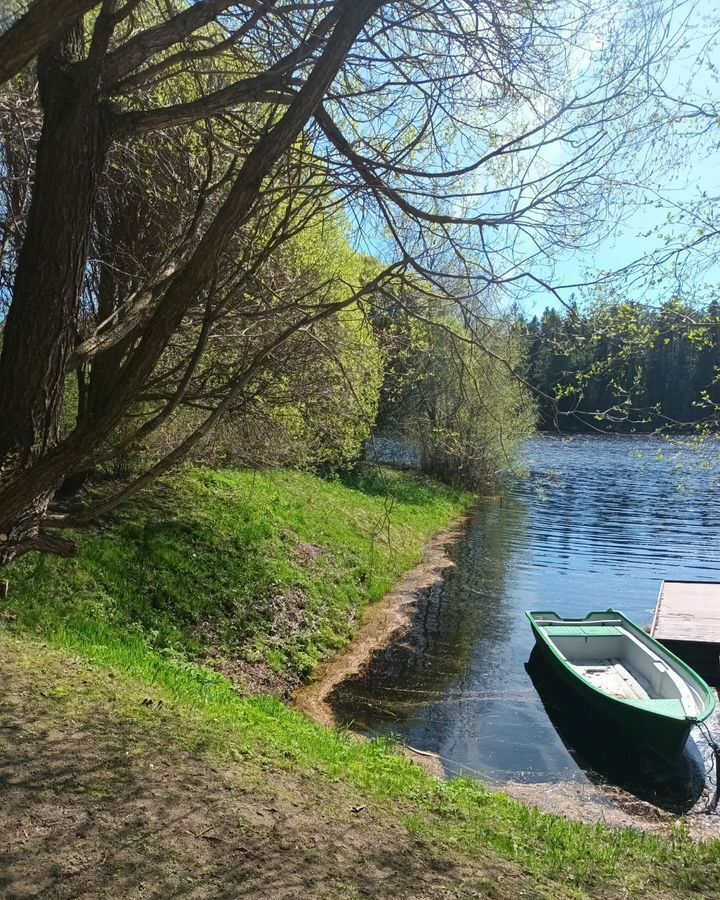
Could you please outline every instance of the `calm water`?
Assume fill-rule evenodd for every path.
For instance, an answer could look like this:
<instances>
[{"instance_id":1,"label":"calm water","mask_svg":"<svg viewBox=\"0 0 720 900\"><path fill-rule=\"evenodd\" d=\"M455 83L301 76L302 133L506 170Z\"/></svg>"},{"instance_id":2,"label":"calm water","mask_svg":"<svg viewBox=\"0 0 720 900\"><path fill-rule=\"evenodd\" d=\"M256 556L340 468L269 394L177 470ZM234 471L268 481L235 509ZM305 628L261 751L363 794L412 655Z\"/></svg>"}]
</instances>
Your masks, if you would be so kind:
<instances>
[{"instance_id":1,"label":"calm water","mask_svg":"<svg viewBox=\"0 0 720 900\"><path fill-rule=\"evenodd\" d=\"M526 448L529 476L510 482L503 497L477 509L458 553L458 569L420 603L414 627L406 639L376 655L366 675L341 684L331 699L339 719L370 735L396 735L415 748L439 754L448 774L477 774L492 782L581 780L612 781L671 808L690 806L703 782L703 745L690 742L681 766L664 772L655 758L630 757L623 743L583 718L532 651L534 641L523 611L534 607L578 616L590 609L619 608L641 625L650 623L661 578L720 580L720 488L717 473L686 452L679 459L663 440L642 438L556 437L534 439Z\"/></svg>"}]
</instances>

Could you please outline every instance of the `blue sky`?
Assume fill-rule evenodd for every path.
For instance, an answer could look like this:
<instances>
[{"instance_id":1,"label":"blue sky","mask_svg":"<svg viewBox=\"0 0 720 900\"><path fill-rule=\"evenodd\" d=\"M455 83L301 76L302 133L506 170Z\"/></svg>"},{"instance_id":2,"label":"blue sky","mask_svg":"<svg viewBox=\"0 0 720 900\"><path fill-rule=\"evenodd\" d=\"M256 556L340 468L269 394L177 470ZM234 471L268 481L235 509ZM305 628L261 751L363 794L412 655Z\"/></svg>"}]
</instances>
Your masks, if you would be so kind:
<instances>
[{"instance_id":1,"label":"blue sky","mask_svg":"<svg viewBox=\"0 0 720 900\"><path fill-rule=\"evenodd\" d=\"M703 193L720 198L720 121L702 139L691 135L697 124L683 120L665 129L665 136L654 145L638 141L637 166L631 158L620 175L638 187L626 191L622 206L611 193L605 220L583 248L535 258L530 269L555 287L593 280L602 271L616 271L663 247L667 237L679 243L690 228L696 234L697 221L687 213ZM713 27L720 28L720 17L715 0L689 0L676 5L677 21L671 30L677 38L677 26L687 15L687 42L678 52L674 42L672 62L663 74L662 87L673 97L720 104L720 85L707 61L720 54L712 36ZM720 263L697 256L683 259L685 276L681 290L708 298L707 284L720 284ZM593 64L594 50L601 50L604 39L600 28L586 33L586 44L570 54L571 70L577 71L577 85L581 84ZM360 226L363 233L354 235L358 248L385 257L396 252L385 244L382 225L370 215ZM626 295L634 299L660 300L679 285L666 279L661 285L649 285L647 279L625 287ZM538 312L546 306L561 306L549 291L537 288L521 301L525 313ZM547 163L551 168L558 165L563 153L573 152L568 143L562 149L550 148ZM582 290L570 287L559 292L564 300L581 299ZM455 160L458 166L471 162L472 158ZM622 17L624 7L618 1L617 8ZM678 109L668 101L666 110ZM662 159L667 165L655 165Z\"/></svg>"},{"instance_id":2,"label":"blue sky","mask_svg":"<svg viewBox=\"0 0 720 900\"><path fill-rule=\"evenodd\" d=\"M720 121L716 120L704 136L697 137L698 122L685 120L678 123L671 128L675 159L674 165L653 179L641 184L634 195L638 205L634 211L625 213L622 219L597 246L559 258L555 266L554 284L568 284L583 281L594 272L618 270L649 254L662 250L665 236L681 241L691 222L694 230L698 225L689 211L702 195L720 198ZM668 94L690 100L720 105L720 82L706 60L720 62L716 37L711 32L720 26L717 4L712 0L701 0L694 6L688 26L697 30L682 53L678 55L668 70L663 85ZM682 286L701 300L720 290L720 253L713 259L685 256L679 258L686 268ZM630 296L636 291L649 301L666 296L671 288L667 280L656 287L641 281L629 289ZM559 303L546 294L536 296L529 311L538 311L546 306L559 307ZM581 292L568 289L560 292L566 299ZM657 147L658 155L667 148Z\"/></svg>"}]
</instances>

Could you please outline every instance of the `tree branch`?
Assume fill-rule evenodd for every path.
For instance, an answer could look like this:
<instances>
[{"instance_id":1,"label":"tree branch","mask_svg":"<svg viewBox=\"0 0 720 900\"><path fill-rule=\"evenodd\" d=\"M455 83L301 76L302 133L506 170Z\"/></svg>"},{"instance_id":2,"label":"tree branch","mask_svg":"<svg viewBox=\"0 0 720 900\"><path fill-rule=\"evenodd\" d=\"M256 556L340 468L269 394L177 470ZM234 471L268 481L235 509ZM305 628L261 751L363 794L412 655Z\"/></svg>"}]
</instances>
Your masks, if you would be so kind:
<instances>
[{"instance_id":1,"label":"tree branch","mask_svg":"<svg viewBox=\"0 0 720 900\"><path fill-rule=\"evenodd\" d=\"M265 347L257 352L242 372L237 375L231 388L222 401L201 424L194 429L175 449L138 478L116 494L92 508L68 517L54 516L48 521L67 526L84 525L101 515L106 514L137 493L158 477L168 471L188 454L189 450L210 431L249 383L252 377L261 370L264 364L274 351L281 347L296 333L334 315L341 310L347 308L378 289L389 279L395 276L406 264L405 259L391 264L347 299L323 306L319 311L307 314L287 327Z\"/></svg>"},{"instance_id":2,"label":"tree branch","mask_svg":"<svg viewBox=\"0 0 720 900\"><path fill-rule=\"evenodd\" d=\"M124 76L139 66L154 54L164 51L214 20L218 15L234 5L252 6L253 4L236 0L198 0L183 12L175 16L169 21L144 31L129 40L107 57L103 70L103 86L107 92Z\"/></svg>"},{"instance_id":3,"label":"tree branch","mask_svg":"<svg viewBox=\"0 0 720 900\"><path fill-rule=\"evenodd\" d=\"M6 31L0 38L0 85L21 71L28 62L56 35L89 10L98 4L99 0L36 0L27 13Z\"/></svg>"},{"instance_id":4,"label":"tree branch","mask_svg":"<svg viewBox=\"0 0 720 900\"><path fill-rule=\"evenodd\" d=\"M30 543L27 549L46 553L66 558L77 556L78 549L75 542L43 530L40 530L35 538Z\"/></svg>"},{"instance_id":5,"label":"tree branch","mask_svg":"<svg viewBox=\"0 0 720 900\"><path fill-rule=\"evenodd\" d=\"M496 227L500 221L481 216L473 217L461 217L437 213L432 213L413 205L372 171L370 167L353 149L338 127L323 107L319 107L315 113L315 118L326 136L336 149L345 156L366 184L374 193L383 195L406 214L416 219L437 224L464 224Z\"/></svg>"},{"instance_id":6,"label":"tree branch","mask_svg":"<svg viewBox=\"0 0 720 900\"><path fill-rule=\"evenodd\" d=\"M262 102L289 103L294 95L287 88L301 84L291 76L293 71L320 47L323 39L340 18L340 5L330 10L306 38L291 51L277 61L262 74L239 80L233 84L193 101L153 110L128 112L119 116L116 123L117 135L122 136L160 129L165 127L186 124L221 113L231 107L244 102Z\"/></svg>"},{"instance_id":7,"label":"tree branch","mask_svg":"<svg viewBox=\"0 0 720 900\"><path fill-rule=\"evenodd\" d=\"M288 102L290 95L284 96L279 92L286 80L284 76L277 73L267 72L260 75L242 80L194 101L146 111L134 111L121 114L117 117L115 124L115 135L120 138L163 128L188 124L220 113L237 104L249 102Z\"/></svg>"}]
</instances>

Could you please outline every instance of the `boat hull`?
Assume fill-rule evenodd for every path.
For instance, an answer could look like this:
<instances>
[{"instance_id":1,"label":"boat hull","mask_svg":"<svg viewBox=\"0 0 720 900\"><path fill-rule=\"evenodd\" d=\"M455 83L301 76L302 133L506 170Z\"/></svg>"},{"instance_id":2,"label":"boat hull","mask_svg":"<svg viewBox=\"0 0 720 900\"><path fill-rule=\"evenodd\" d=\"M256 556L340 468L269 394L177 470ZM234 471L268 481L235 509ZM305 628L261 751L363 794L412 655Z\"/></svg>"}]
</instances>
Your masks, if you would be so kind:
<instances>
[{"instance_id":1,"label":"boat hull","mask_svg":"<svg viewBox=\"0 0 720 900\"><path fill-rule=\"evenodd\" d=\"M672 719L638 707L616 702L613 698L599 692L565 665L558 658L535 623L531 621L537 648L550 667L584 705L604 720L608 727L608 740L622 736L612 733L613 728L642 746L650 747L667 759L677 759L682 753L694 723L683 719Z\"/></svg>"}]
</instances>

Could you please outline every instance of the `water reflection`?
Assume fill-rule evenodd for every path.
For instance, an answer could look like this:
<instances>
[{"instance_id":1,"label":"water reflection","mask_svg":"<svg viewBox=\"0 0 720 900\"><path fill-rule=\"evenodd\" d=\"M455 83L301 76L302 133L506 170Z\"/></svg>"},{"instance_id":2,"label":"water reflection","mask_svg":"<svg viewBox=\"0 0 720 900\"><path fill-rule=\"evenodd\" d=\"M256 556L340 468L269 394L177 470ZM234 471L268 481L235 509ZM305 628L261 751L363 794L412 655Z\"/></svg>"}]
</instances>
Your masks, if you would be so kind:
<instances>
[{"instance_id":1,"label":"water reflection","mask_svg":"<svg viewBox=\"0 0 720 900\"><path fill-rule=\"evenodd\" d=\"M396 734L415 748L439 754L448 774L475 773L490 781L620 780L619 769L596 757L554 722L525 667L534 643L523 610L533 607L578 616L591 609L620 608L641 625L650 622L661 578L720 580L720 494L696 460L689 459L679 475L669 463L654 460L662 444L647 438L581 438L539 438L528 446L529 477L510 484L502 499L477 509L458 554L458 570L421 602L413 630L403 641L376 655L366 673L341 685L331 699L338 718L371 735ZM692 784L699 765L688 748L683 784ZM650 786L662 800L663 790Z\"/></svg>"}]
</instances>

